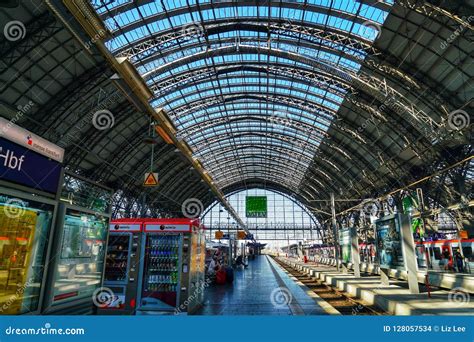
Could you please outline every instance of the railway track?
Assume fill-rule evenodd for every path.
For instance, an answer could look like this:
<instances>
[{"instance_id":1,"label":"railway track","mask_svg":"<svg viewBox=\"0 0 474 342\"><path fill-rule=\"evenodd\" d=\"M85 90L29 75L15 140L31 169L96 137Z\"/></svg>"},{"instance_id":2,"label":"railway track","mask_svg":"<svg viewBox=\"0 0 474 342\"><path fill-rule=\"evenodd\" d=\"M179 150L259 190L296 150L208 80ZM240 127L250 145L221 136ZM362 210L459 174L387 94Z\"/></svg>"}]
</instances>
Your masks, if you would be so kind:
<instances>
[{"instance_id":1,"label":"railway track","mask_svg":"<svg viewBox=\"0 0 474 342\"><path fill-rule=\"evenodd\" d=\"M375 306L366 304L359 300L355 300L342 292L315 279L306 274L301 272L274 258L275 261L286 271L306 286L338 311L343 315L386 315L386 312Z\"/></svg>"}]
</instances>

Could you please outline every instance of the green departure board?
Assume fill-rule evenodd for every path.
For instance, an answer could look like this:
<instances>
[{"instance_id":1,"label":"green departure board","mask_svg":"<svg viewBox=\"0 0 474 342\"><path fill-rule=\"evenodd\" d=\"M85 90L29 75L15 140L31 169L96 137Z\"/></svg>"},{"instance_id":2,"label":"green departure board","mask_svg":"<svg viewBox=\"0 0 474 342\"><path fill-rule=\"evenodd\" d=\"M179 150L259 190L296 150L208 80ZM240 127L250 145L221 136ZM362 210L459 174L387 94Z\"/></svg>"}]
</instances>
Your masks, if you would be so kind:
<instances>
[{"instance_id":1,"label":"green departure board","mask_svg":"<svg viewBox=\"0 0 474 342\"><path fill-rule=\"evenodd\" d=\"M265 196L246 196L246 217L255 218L255 217L259 218L263 218L267 217L267 197Z\"/></svg>"}]
</instances>

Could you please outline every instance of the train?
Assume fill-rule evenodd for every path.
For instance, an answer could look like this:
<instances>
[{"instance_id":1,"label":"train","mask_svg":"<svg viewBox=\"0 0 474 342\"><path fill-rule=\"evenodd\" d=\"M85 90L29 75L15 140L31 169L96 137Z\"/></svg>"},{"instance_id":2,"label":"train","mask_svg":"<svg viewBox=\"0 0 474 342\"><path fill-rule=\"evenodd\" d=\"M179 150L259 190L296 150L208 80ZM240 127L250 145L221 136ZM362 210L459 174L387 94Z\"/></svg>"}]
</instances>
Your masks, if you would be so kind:
<instances>
[{"instance_id":1,"label":"train","mask_svg":"<svg viewBox=\"0 0 474 342\"><path fill-rule=\"evenodd\" d=\"M434 241L416 241L416 252L418 268L439 271L459 271L456 266L454 255L459 251L464 257L463 273L472 273L474 270L474 257L473 253L474 243L474 239L443 239ZM326 258L335 259L335 247L325 244L306 244L301 246L302 252L310 261L316 261L322 258ZM359 247L360 261L371 264L376 264L378 263L375 243L359 243ZM298 245L295 244L282 248L283 252L292 257L298 256ZM460 250L461 245L462 251Z\"/></svg>"}]
</instances>

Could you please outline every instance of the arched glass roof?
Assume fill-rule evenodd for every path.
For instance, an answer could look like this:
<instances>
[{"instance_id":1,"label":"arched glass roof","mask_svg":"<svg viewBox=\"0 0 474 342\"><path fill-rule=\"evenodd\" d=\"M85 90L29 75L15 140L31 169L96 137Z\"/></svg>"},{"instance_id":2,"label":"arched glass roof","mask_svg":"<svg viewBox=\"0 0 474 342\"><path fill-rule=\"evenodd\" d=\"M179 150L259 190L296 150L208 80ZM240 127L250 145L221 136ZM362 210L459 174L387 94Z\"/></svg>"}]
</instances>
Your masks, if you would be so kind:
<instances>
[{"instance_id":1,"label":"arched glass roof","mask_svg":"<svg viewBox=\"0 0 474 342\"><path fill-rule=\"evenodd\" d=\"M270 1L268 6L258 6L253 2L225 1L168 1L91 1L113 36L105 44L115 56L127 57L135 66L155 95L151 102L152 106L165 109L177 128L177 135L187 143L220 188L251 179L270 180L295 191L301 183L348 92L352 91L349 75L356 75L373 42L391 7L392 2L315 0L309 1Z\"/></svg>"},{"instance_id":2,"label":"arched glass roof","mask_svg":"<svg viewBox=\"0 0 474 342\"><path fill-rule=\"evenodd\" d=\"M229 202L243 220L250 232L257 241L273 245L277 241L286 243L290 242L307 240L308 241L320 241L319 223L315 216L302 204L293 198L279 192L260 188L245 189L247 190L233 192L226 197ZM233 233L240 229L219 202L215 202L203 211L202 221L206 227L207 238L214 241L214 235L216 230ZM267 209L265 217L247 217L246 206L247 197L252 197L254 196L264 196L266 199L266 205Z\"/></svg>"}]
</instances>

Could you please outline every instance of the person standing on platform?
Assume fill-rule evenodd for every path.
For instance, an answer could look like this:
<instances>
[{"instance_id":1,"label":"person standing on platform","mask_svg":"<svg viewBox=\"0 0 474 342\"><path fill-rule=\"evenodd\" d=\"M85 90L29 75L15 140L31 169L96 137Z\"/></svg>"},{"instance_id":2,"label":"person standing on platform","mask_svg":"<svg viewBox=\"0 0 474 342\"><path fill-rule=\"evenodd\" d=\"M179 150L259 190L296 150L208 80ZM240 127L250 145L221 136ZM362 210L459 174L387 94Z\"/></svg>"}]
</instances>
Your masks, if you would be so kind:
<instances>
[{"instance_id":1,"label":"person standing on platform","mask_svg":"<svg viewBox=\"0 0 474 342\"><path fill-rule=\"evenodd\" d=\"M456 250L455 256L454 256L456 264L457 270L460 273L464 273L464 264L463 257L458 250L457 252Z\"/></svg>"}]
</instances>

